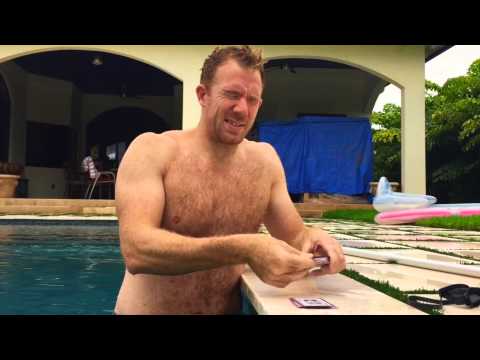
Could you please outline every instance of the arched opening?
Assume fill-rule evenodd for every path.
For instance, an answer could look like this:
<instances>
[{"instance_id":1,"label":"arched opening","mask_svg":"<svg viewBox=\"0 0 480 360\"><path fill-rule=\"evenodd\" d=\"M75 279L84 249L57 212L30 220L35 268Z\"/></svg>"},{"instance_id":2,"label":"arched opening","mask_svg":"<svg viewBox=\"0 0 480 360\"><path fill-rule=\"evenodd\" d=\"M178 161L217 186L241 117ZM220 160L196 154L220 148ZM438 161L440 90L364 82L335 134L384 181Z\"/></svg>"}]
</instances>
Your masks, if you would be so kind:
<instances>
[{"instance_id":1,"label":"arched opening","mask_svg":"<svg viewBox=\"0 0 480 360\"><path fill-rule=\"evenodd\" d=\"M170 129L167 123L163 119L153 112L145 109L132 107L120 107L102 113L87 124L86 137L87 150L95 146L99 152L99 161L108 168L118 168L120 162L126 150L135 137L145 132L151 132L160 133Z\"/></svg>"},{"instance_id":2,"label":"arched opening","mask_svg":"<svg viewBox=\"0 0 480 360\"><path fill-rule=\"evenodd\" d=\"M69 172L79 171L81 161L89 147L87 142L105 139L104 147L117 143L115 136L121 133L121 142L128 142L140 132L151 131L160 132L166 129L182 129L182 82L165 71L129 57L103 51L89 50L57 50L53 49L21 56L0 64L0 69L13 89L10 95L12 100L10 130L10 158L25 165L24 177L28 182L27 198L83 198L82 191L68 193ZM112 126L112 120L91 121L101 116L133 117L130 124ZM5 124L0 121L2 139L9 131L3 131ZM109 113L112 109L138 109ZM87 139L87 127L89 123L92 135Z\"/></svg>"},{"instance_id":3,"label":"arched opening","mask_svg":"<svg viewBox=\"0 0 480 360\"><path fill-rule=\"evenodd\" d=\"M7 162L9 154L10 122L10 97L8 89L4 79L0 73L0 161Z\"/></svg>"},{"instance_id":4,"label":"arched opening","mask_svg":"<svg viewBox=\"0 0 480 360\"><path fill-rule=\"evenodd\" d=\"M285 168L291 197L296 202L302 202L306 194L313 194L314 201L367 203L370 184L373 180L373 150L370 118L377 99L389 82L369 71L343 63L328 60L311 58L276 58L268 61L265 66L266 87L263 96L264 101L250 138L271 142L279 153ZM290 132L287 137L277 141L289 145L284 158L281 150L274 144L275 140L267 135L262 135L262 128L266 129L272 123L278 124L274 131L277 135L282 132ZM310 121L303 132L294 131L299 140L292 142L293 126L297 131L302 121ZM286 159L294 153L293 143L298 149L296 159ZM288 163L297 165L289 168ZM318 130L312 134L313 127ZM323 130L322 126L329 127ZM291 128L286 125L293 124ZM323 131L328 131L328 136Z\"/></svg>"},{"instance_id":5,"label":"arched opening","mask_svg":"<svg viewBox=\"0 0 480 360\"><path fill-rule=\"evenodd\" d=\"M328 60L308 58L277 58L268 61L265 65L266 88L263 96L264 102L258 117L259 121L274 119L285 121L295 119L298 115L313 114L342 117L349 116L370 116L378 96L389 83L389 81L363 69L342 63Z\"/></svg>"}]
</instances>

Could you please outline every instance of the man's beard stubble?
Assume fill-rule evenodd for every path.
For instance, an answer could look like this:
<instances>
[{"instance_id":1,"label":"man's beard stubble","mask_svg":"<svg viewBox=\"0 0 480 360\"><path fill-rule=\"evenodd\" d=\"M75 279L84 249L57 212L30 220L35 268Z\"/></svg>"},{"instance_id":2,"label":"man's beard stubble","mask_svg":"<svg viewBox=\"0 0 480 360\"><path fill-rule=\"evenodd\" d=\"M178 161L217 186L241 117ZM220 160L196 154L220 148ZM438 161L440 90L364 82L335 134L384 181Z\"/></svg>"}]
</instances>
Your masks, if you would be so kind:
<instances>
[{"instance_id":1,"label":"man's beard stubble","mask_svg":"<svg viewBox=\"0 0 480 360\"><path fill-rule=\"evenodd\" d=\"M214 136L214 141L220 143L230 145L237 145L241 143L245 138L251 129L253 123L249 124L249 120L244 118L240 118L232 114L230 118L244 122L247 127L242 129L243 134L237 138L222 136L226 133L225 126L225 121L226 117L225 113L218 109L214 117L214 125L215 129Z\"/></svg>"}]
</instances>

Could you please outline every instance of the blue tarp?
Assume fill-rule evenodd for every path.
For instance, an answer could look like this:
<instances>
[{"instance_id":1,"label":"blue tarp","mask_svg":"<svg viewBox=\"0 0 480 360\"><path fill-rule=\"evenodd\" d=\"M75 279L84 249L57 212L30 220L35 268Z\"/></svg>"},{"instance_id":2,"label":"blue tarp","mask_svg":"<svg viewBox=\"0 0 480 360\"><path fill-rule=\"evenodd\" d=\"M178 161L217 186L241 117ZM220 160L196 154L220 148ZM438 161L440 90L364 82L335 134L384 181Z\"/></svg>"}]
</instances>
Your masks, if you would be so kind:
<instances>
[{"instance_id":1,"label":"blue tarp","mask_svg":"<svg viewBox=\"0 0 480 360\"><path fill-rule=\"evenodd\" d=\"M276 150L283 164L286 175L289 193L333 193L349 195L356 195L368 193L369 189L369 183L373 176L373 154L371 125L367 118L322 117L306 116L290 122L260 122L259 127L259 141L270 143Z\"/></svg>"}]
</instances>

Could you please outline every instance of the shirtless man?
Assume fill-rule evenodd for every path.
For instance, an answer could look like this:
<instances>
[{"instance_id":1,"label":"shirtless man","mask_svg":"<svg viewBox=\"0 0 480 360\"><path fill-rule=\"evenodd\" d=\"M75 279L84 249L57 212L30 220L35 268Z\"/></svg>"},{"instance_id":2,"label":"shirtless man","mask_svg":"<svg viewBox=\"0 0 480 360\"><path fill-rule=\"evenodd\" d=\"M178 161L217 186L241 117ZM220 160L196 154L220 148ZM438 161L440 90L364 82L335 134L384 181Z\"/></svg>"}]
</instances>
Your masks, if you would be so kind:
<instances>
[{"instance_id":1,"label":"shirtless man","mask_svg":"<svg viewBox=\"0 0 480 360\"><path fill-rule=\"evenodd\" d=\"M284 287L292 282L305 277L314 266L313 253L330 256L330 265L323 267L317 275L337 273L345 268L344 255L338 242L321 229L307 229L289 197L282 164L273 147L266 143L252 142L244 139L253 124L261 103L264 84L263 62L260 52L244 47L217 48L205 61L196 94L201 107L201 120L194 130L142 134L133 141L123 159L118 174L116 189L116 203L119 221L121 250L126 264L125 276L118 297L115 310L116 314L226 314L239 313L241 308L240 277L247 263L262 281L275 287ZM272 236L257 233L263 222Z\"/></svg>"}]
</instances>

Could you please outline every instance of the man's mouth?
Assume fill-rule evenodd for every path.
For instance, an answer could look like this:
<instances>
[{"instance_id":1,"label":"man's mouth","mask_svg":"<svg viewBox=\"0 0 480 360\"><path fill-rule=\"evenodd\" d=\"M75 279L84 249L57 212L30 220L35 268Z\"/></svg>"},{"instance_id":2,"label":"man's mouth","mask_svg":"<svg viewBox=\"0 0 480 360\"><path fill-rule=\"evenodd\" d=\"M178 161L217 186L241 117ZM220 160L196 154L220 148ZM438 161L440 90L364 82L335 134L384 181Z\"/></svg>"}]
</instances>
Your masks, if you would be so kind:
<instances>
[{"instance_id":1,"label":"man's mouth","mask_svg":"<svg viewBox=\"0 0 480 360\"><path fill-rule=\"evenodd\" d=\"M229 125L240 128L243 127L247 126L246 125L244 122L229 118L225 118L225 120Z\"/></svg>"}]
</instances>

